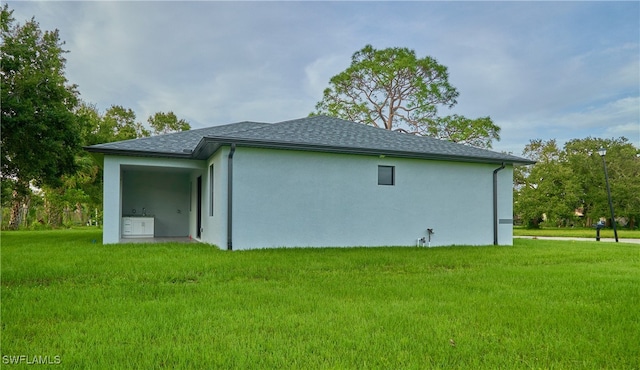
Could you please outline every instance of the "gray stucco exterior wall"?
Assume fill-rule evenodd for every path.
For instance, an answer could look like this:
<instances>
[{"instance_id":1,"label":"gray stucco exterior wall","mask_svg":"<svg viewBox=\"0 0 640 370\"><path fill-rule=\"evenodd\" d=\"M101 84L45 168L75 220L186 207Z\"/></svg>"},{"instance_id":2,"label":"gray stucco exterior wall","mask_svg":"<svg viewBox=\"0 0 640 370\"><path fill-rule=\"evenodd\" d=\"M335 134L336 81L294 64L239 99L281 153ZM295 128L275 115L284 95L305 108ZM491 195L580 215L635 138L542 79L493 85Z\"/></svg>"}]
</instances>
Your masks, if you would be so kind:
<instances>
[{"instance_id":1,"label":"gray stucco exterior wall","mask_svg":"<svg viewBox=\"0 0 640 370\"><path fill-rule=\"evenodd\" d=\"M459 244L472 245L487 245L493 243L492 174L497 164L471 163L289 150L249 148L238 146L233 159L233 250L272 247L415 246L418 239L427 236L427 228L434 229L430 246ZM157 236L197 235L197 177L202 179L201 210L202 232L199 240L227 249L228 146L223 146L206 160L114 156L106 155L104 161L104 244L118 243L121 237L120 220L128 208L140 208L150 202L149 213L160 215L165 225L156 229ZM499 245L512 245L512 165L507 164L506 168L498 173ZM378 185L378 165L394 166L395 185Z\"/></svg>"},{"instance_id":2,"label":"gray stucco exterior wall","mask_svg":"<svg viewBox=\"0 0 640 370\"><path fill-rule=\"evenodd\" d=\"M282 150L238 148L234 157L234 249L319 246L415 246L418 239L426 237L428 228L434 229L431 246L459 244L478 245L493 244L492 175L496 165L413 159L409 159ZM499 195L498 204L498 217L509 221L512 217L512 166L508 166L498 174ZM377 185L378 165L395 166L395 185ZM499 244L512 245L512 224L501 223L499 227Z\"/></svg>"}]
</instances>

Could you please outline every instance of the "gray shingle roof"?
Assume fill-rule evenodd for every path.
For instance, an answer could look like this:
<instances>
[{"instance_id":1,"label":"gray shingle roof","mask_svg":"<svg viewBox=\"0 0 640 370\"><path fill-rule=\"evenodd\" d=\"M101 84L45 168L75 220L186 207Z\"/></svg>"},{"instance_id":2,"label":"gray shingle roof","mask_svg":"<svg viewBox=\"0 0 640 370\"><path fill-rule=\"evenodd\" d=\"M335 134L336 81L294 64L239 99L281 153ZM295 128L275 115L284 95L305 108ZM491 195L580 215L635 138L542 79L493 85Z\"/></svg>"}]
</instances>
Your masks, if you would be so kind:
<instances>
[{"instance_id":1,"label":"gray shingle roof","mask_svg":"<svg viewBox=\"0 0 640 370\"><path fill-rule=\"evenodd\" d=\"M186 131L136 139L94 145L84 148L91 152L110 154L139 155L156 156L168 156L191 157L191 153L206 136L215 135L223 136L238 132L255 129L264 126L270 126L272 124L246 121L236 123Z\"/></svg>"},{"instance_id":2,"label":"gray shingle roof","mask_svg":"<svg viewBox=\"0 0 640 370\"><path fill-rule=\"evenodd\" d=\"M109 154L164 156L200 159L207 158L221 146L233 143L239 146L320 151L326 152L380 155L399 157L439 159L470 162L529 164L534 163L523 158L432 138L391 131L326 116L314 116L272 124L253 122L244 122L146 138L96 145L86 148L88 151Z\"/></svg>"}]
</instances>

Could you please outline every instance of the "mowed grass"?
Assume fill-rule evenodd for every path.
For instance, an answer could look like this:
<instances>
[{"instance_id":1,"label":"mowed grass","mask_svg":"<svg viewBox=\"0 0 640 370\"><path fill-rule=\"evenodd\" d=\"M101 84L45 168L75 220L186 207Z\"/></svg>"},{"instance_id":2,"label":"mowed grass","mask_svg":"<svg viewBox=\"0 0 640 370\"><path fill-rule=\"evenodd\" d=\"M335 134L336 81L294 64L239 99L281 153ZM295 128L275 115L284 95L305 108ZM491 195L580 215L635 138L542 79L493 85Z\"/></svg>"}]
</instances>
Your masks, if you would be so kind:
<instances>
[{"instance_id":1,"label":"mowed grass","mask_svg":"<svg viewBox=\"0 0 640 370\"><path fill-rule=\"evenodd\" d=\"M528 229L520 227L516 227L514 230L514 236L536 236L559 237L593 238L595 242L596 232L595 228L552 228ZM617 231L619 239L640 239L640 230L619 229ZM614 232L612 228L601 229L600 235L602 238L614 239Z\"/></svg>"},{"instance_id":2,"label":"mowed grass","mask_svg":"<svg viewBox=\"0 0 640 370\"><path fill-rule=\"evenodd\" d=\"M2 233L1 348L3 367L30 367L24 360L20 366L7 364L12 356L58 356L63 368L95 369L190 368L331 368L374 369L475 368L639 369L640 356L640 245L626 244L516 240L513 247L290 249L226 252L203 244L155 244L100 245L100 232L82 231L15 232Z\"/></svg>"}]
</instances>

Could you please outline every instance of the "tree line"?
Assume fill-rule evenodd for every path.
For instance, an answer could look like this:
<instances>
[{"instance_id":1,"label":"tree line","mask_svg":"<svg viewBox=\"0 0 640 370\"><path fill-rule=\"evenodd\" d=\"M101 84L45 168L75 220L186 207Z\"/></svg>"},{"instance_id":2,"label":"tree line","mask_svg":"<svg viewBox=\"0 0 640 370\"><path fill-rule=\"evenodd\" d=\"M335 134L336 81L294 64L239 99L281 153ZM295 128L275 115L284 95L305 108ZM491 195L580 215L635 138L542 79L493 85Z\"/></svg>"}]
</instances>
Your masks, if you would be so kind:
<instances>
[{"instance_id":1,"label":"tree line","mask_svg":"<svg viewBox=\"0 0 640 370\"><path fill-rule=\"evenodd\" d=\"M608 225L611 223L603 160L598 151L601 147L606 149L605 159L608 172L612 202L618 224L623 227L636 228L640 217L640 151L624 138L610 139L590 138L574 139L566 142L561 149L555 140L531 140L524 150L523 155L537 162L534 166L516 167L514 174L514 212L527 227L536 228L542 225L557 226L577 226L590 227L601 218L605 218Z\"/></svg>"},{"instance_id":2,"label":"tree line","mask_svg":"<svg viewBox=\"0 0 640 370\"><path fill-rule=\"evenodd\" d=\"M83 146L136 138L190 129L189 123L170 112L159 112L147 118L147 126L137 121L135 113L130 109L115 104L102 113L94 106L81 100L77 85L69 83L65 75L65 51L57 30L43 32L34 18L22 24L16 24L12 12L6 3L0 11L0 31L2 36L1 61L1 153L2 157L1 170L2 227L11 229L24 228L57 227L71 223L85 223L90 219L94 222L101 219L102 207L102 170L89 154L82 150Z\"/></svg>"}]
</instances>

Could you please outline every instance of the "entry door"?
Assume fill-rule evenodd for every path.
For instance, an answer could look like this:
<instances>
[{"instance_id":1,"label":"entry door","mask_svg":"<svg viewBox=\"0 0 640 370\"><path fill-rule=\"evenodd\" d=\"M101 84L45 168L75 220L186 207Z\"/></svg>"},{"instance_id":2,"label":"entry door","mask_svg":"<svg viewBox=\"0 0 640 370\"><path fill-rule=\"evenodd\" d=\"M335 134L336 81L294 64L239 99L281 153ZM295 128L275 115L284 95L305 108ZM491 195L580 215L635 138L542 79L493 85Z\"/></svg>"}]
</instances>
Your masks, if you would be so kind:
<instances>
[{"instance_id":1,"label":"entry door","mask_svg":"<svg viewBox=\"0 0 640 370\"><path fill-rule=\"evenodd\" d=\"M200 175L197 179L197 230L196 235L198 239L201 238L202 220L202 178Z\"/></svg>"}]
</instances>

